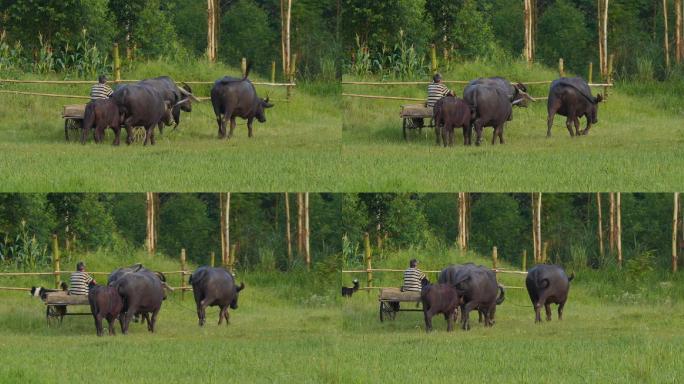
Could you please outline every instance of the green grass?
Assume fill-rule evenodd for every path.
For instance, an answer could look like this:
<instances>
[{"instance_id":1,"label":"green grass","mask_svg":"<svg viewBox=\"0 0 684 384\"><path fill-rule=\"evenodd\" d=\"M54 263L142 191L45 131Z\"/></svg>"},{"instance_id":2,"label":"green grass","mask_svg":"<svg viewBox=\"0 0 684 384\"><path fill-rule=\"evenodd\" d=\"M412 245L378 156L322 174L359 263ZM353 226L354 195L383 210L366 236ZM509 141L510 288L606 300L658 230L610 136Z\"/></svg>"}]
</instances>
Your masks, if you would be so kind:
<instances>
[{"instance_id":1,"label":"green grass","mask_svg":"<svg viewBox=\"0 0 684 384\"><path fill-rule=\"evenodd\" d=\"M97 338L90 316L67 318L61 326L48 328L45 324L43 303L23 293L0 292L0 383L104 382L141 381L152 383L181 382L264 382L359 383L396 381L409 382L436 382L449 378L460 381L525 382L676 382L684 373L680 358L684 352L682 282L669 282L678 285L678 292L655 301L645 297L628 303L594 293L598 287L613 283L597 274L579 271L571 289L564 320L534 325L531 305L524 290L509 288L504 303L498 307L495 326L487 330L475 320L471 331L445 332L446 324L443 318L434 318L434 333L425 334L421 313L401 312L394 321L379 322L376 292L358 292L350 299L339 298L337 283L316 284L309 273L240 272L238 281L246 281L247 287L240 295L239 309L231 311L231 325L217 327L217 309L208 310L208 324L203 328L198 327L192 297L187 293L183 301L177 291L164 302L159 316L157 333L149 334L140 324L133 324L129 335ZM472 261L487 265L489 261L475 254L459 255L450 249L388 252L374 261L374 266L402 268L409 257L419 257L422 269L439 269L450 262ZM99 253L72 257L72 261L85 258L91 270L103 270L141 260L154 269L177 269L177 261L163 258L149 259L140 252L125 257ZM400 274L376 274L377 285L400 285ZM500 275L507 287L523 285L520 276ZM39 284L40 280L24 279L23 284ZM351 276L342 277L347 286Z\"/></svg>"},{"instance_id":2,"label":"green grass","mask_svg":"<svg viewBox=\"0 0 684 384\"><path fill-rule=\"evenodd\" d=\"M341 131L341 118L335 95L336 84L300 84L290 102L286 102L285 89L257 86L257 93L264 98L268 93L276 106L266 112L267 122L262 124L255 121L254 139L247 139L246 121L239 119L234 137L229 140L219 140L217 126L210 101L194 104L192 113L181 113L181 125L176 131L166 128L162 137L157 133L157 145L143 148L141 143L111 147L113 136L110 129L104 145L65 143L61 111L64 104L78 104L81 100L19 95L0 94L0 172L3 176L2 190L15 192L30 191L80 191L215 191L229 189L233 191L334 190L339 166ZM125 78L143 78L168 74L178 80L201 80L212 81L226 74L236 75L236 69L199 62L176 66L160 62L149 62L121 75ZM21 85L2 85L0 89L25 90L41 92L88 95L89 86ZM210 85L193 86L193 92L199 96L209 96ZM22 78L45 78L37 75L13 74ZM249 77L256 81L264 81L256 73Z\"/></svg>"},{"instance_id":3,"label":"green grass","mask_svg":"<svg viewBox=\"0 0 684 384\"><path fill-rule=\"evenodd\" d=\"M641 87L625 86L624 93L619 83L609 94L608 101L599 106L599 124L593 126L588 136L571 139L566 129L564 116L556 116L551 138L546 138L546 102L542 100L527 108L514 108L513 121L507 123L504 130L506 144L491 146L492 128L485 128L482 147L463 147L461 130L456 130L456 144L454 148L437 147L434 143L434 132L425 129L422 136L414 135L409 143L403 141L399 113L401 105L413 102L344 98L343 145L344 173L349 177L342 190L405 191L441 192L451 190L490 191L588 191L609 190L632 191L670 191L682 188L681 170L684 165L681 149L684 139L682 123L681 94L672 85L661 83ZM444 75L446 79L468 79L483 76L502 75L508 78L530 81L555 79L557 74L538 65L529 72L522 64L511 64L502 68L477 62L464 64L459 70ZM425 98L425 86L401 86L365 87L344 84L343 92ZM532 85L530 91L533 96L548 96L548 85ZM453 86L458 94L462 94L463 86Z\"/></svg>"}]
</instances>

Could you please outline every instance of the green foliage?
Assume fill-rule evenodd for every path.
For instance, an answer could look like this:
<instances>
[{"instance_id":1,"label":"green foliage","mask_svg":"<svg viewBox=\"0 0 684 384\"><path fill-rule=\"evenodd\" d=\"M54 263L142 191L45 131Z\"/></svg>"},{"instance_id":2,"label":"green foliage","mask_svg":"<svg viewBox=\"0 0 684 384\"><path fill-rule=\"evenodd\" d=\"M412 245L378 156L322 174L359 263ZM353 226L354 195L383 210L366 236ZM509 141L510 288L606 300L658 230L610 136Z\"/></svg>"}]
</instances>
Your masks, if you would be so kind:
<instances>
[{"instance_id":1,"label":"green foliage","mask_svg":"<svg viewBox=\"0 0 684 384\"><path fill-rule=\"evenodd\" d=\"M25 221L22 221L14 238L10 238L6 233L0 244L0 266L8 265L12 265L14 269L26 271L35 271L38 267L42 267L49 264L50 260L47 251L47 243L39 242L29 229Z\"/></svg>"},{"instance_id":2,"label":"green foliage","mask_svg":"<svg viewBox=\"0 0 684 384\"><path fill-rule=\"evenodd\" d=\"M173 57L177 55L183 55L182 49L178 44L176 38L176 34L168 14L160 9L160 0L148 0L146 5L139 14L131 32L133 37L133 41L137 46L141 54L146 57L156 57L160 56Z\"/></svg>"},{"instance_id":3,"label":"green foliage","mask_svg":"<svg viewBox=\"0 0 684 384\"><path fill-rule=\"evenodd\" d=\"M540 17L538 23L538 36L543 37L538 39L538 56L545 63L550 66L557 64L559 58L563 58L566 67L578 71L583 71L587 64L587 53L591 52L590 45L591 35L588 29L586 19L581 11L567 0L559 0L549 7Z\"/></svg>"},{"instance_id":4,"label":"green foliage","mask_svg":"<svg viewBox=\"0 0 684 384\"><path fill-rule=\"evenodd\" d=\"M200 263L208 258L209 253L216 250L210 248L210 234L209 230L212 224L207 217L207 208L199 198L191 194L176 194L169 197L168 201L164 203L160 213L159 230L159 248L168 255L180 255L181 248L185 248L188 260Z\"/></svg>"},{"instance_id":5,"label":"green foliage","mask_svg":"<svg viewBox=\"0 0 684 384\"><path fill-rule=\"evenodd\" d=\"M219 56L221 60L230 65L239 65L240 60L243 56L253 63L255 67L264 71L271 68L271 62L279 56L275 36L269 26L268 14L252 0L240 0L235 5L231 6L221 19L219 46Z\"/></svg>"},{"instance_id":6,"label":"green foliage","mask_svg":"<svg viewBox=\"0 0 684 384\"><path fill-rule=\"evenodd\" d=\"M113 238L115 227L113 218L103 202L99 198L97 194L84 194L82 198L75 206L76 209L73 221L73 230L78 244L82 249L89 250L94 250L100 247L108 248L112 246Z\"/></svg>"},{"instance_id":7,"label":"green foliage","mask_svg":"<svg viewBox=\"0 0 684 384\"><path fill-rule=\"evenodd\" d=\"M488 19L485 16L483 12L477 9L477 5L475 0L464 0L463 5L459 10L455 17L456 21L454 26L452 39L456 44L456 48L460 56L467 58L484 57L492 57L498 53L498 48L494 42L494 34Z\"/></svg>"},{"instance_id":8,"label":"green foliage","mask_svg":"<svg viewBox=\"0 0 684 384\"><path fill-rule=\"evenodd\" d=\"M140 193L137 194L131 193L114 194L111 203L111 212L117 229L123 239L133 246L142 246L145 240L146 234L146 222L144 219L146 216L146 202L145 195Z\"/></svg>"},{"instance_id":9,"label":"green foliage","mask_svg":"<svg viewBox=\"0 0 684 384\"><path fill-rule=\"evenodd\" d=\"M481 194L478 199L473 201L471 208L472 212L470 228L471 233L470 238L472 248L482 254L491 254L492 246L497 246L499 258L511 261L518 260L526 243L524 234L528 233L528 223L524 218L518 202L513 196L506 194Z\"/></svg>"},{"instance_id":10,"label":"green foliage","mask_svg":"<svg viewBox=\"0 0 684 384\"><path fill-rule=\"evenodd\" d=\"M398 194L388 202L387 207L386 219L384 225L385 231L389 235L388 244L393 247L400 248L411 246L423 247L429 239L429 233L427 230L427 219L419 207L417 199L409 194Z\"/></svg>"},{"instance_id":11,"label":"green foliage","mask_svg":"<svg viewBox=\"0 0 684 384\"><path fill-rule=\"evenodd\" d=\"M205 55L207 42L207 5L206 1L171 0L165 2L165 6L169 9L170 13L178 40L187 50L197 56Z\"/></svg>"}]
</instances>

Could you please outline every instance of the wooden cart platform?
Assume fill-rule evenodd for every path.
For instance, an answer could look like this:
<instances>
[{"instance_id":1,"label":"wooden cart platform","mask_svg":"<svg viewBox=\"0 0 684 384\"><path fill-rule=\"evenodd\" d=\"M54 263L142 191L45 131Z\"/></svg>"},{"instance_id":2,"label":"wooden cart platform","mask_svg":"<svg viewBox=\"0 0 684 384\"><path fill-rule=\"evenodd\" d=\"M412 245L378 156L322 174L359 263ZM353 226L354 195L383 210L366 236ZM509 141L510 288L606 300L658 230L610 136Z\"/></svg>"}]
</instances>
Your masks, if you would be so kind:
<instances>
[{"instance_id":1,"label":"wooden cart platform","mask_svg":"<svg viewBox=\"0 0 684 384\"><path fill-rule=\"evenodd\" d=\"M423 311L420 296L420 292L414 291L403 291L399 288L384 288L380 290L379 299L379 313L380 321L383 322L386 317L394 321L397 312L404 311L410 311L412 312ZM399 304L403 302L408 303L416 303L419 305L415 308L401 308Z\"/></svg>"},{"instance_id":2,"label":"wooden cart platform","mask_svg":"<svg viewBox=\"0 0 684 384\"><path fill-rule=\"evenodd\" d=\"M70 295L66 292L60 291L58 292L54 292L48 293L45 297L44 302L46 306L46 319L49 327L57 322L61 323L64 316L85 315L91 315L91 311L85 312L68 312L68 306L89 306L88 295Z\"/></svg>"},{"instance_id":3,"label":"wooden cart platform","mask_svg":"<svg viewBox=\"0 0 684 384\"><path fill-rule=\"evenodd\" d=\"M410 104L401 106L400 117L403 121L402 130L403 128L403 136L405 140L408 140L410 130L416 130L420 133L424 127L430 128L434 128L433 117L433 108L425 106L425 104ZM426 118L431 120L427 126L423 123Z\"/></svg>"}]
</instances>

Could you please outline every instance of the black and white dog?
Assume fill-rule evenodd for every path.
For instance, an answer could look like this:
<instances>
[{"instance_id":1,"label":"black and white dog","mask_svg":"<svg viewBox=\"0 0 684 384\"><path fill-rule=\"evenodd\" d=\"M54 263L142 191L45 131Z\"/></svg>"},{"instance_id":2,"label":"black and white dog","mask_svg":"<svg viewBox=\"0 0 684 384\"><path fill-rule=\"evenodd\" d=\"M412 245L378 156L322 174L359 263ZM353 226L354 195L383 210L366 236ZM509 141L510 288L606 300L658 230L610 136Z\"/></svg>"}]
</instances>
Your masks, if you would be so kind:
<instances>
[{"instance_id":1,"label":"black and white dog","mask_svg":"<svg viewBox=\"0 0 684 384\"><path fill-rule=\"evenodd\" d=\"M45 300L48 293L55 292L63 291L67 291L68 287L66 283L65 282L61 282L60 286L61 290L54 289L50 289L42 287L43 286L37 287L33 286L30 291L30 295L34 297L39 297L42 299L40 300Z\"/></svg>"},{"instance_id":2,"label":"black and white dog","mask_svg":"<svg viewBox=\"0 0 684 384\"><path fill-rule=\"evenodd\" d=\"M359 283L358 279L354 279L353 282L353 287L342 287L341 293L342 292L342 297L351 297L355 291L356 292L359 288Z\"/></svg>"}]
</instances>

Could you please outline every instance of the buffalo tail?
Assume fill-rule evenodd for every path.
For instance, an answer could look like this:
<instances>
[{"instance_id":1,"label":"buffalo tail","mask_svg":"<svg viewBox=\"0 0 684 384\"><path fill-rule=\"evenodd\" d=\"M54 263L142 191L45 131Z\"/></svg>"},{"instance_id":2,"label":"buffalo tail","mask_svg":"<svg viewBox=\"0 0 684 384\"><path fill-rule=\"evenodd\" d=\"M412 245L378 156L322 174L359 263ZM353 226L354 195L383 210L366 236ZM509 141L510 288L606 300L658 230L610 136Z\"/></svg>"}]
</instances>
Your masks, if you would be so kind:
<instances>
[{"instance_id":1,"label":"buffalo tail","mask_svg":"<svg viewBox=\"0 0 684 384\"><path fill-rule=\"evenodd\" d=\"M500 284L497 284L499 289L500 293L499 297L496 300L496 305L500 305L504 301L505 297L505 291L504 287Z\"/></svg>"}]
</instances>

